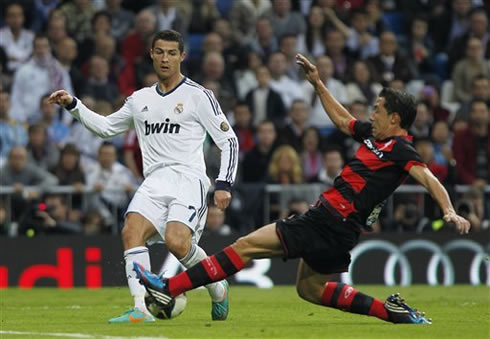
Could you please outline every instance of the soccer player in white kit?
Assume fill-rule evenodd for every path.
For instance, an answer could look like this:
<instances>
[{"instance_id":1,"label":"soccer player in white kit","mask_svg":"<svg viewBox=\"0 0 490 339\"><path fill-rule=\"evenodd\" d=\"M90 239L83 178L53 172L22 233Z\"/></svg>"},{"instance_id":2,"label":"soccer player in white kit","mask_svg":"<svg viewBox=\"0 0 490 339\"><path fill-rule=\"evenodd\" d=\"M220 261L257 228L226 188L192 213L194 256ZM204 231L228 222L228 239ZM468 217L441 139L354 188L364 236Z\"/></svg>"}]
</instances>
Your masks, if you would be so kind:
<instances>
[{"instance_id":1,"label":"soccer player in white kit","mask_svg":"<svg viewBox=\"0 0 490 339\"><path fill-rule=\"evenodd\" d=\"M212 92L204 88L183 75L180 68L185 56L183 39L180 33L172 30L166 30L155 34L150 52L154 68L159 80L157 84L134 92L126 101L122 108L109 116L104 117L88 109L82 102L63 90L55 91L48 100L64 107L89 130L100 137L107 138L124 132L134 124L143 156L143 170L145 179L129 204L122 233L126 271L130 292L134 299L134 308L120 316L110 319L110 323L141 322L156 321L148 311L144 303L145 289L135 277L133 262L138 262L150 270L150 261L146 241L156 235L161 236L169 250L187 269L208 256L197 244L205 224L207 212L206 196L211 183L206 175L203 151L203 145L207 131L221 151L221 161L219 175L215 183L214 201L217 207L224 210L231 200L230 188L234 181L238 162L238 141ZM212 320L226 320L228 313L228 283L224 280L206 286L212 300Z\"/></svg>"}]
</instances>

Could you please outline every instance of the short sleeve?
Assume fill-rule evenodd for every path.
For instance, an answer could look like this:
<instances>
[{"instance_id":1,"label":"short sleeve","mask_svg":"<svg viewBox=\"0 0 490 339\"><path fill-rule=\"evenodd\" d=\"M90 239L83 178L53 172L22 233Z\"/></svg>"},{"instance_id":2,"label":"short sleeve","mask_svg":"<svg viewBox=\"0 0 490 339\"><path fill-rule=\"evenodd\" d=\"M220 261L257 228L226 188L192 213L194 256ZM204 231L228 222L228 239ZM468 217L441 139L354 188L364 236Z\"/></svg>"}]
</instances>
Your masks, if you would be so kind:
<instances>
[{"instance_id":1,"label":"short sleeve","mask_svg":"<svg viewBox=\"0 0 490 339\"><path fill-rule=\"evenodd\" d=\"M349 130L351 135L356 141L361 142L366 139L367 139L372 136L371 128L371 123L354 119L349 123Z\"/></svg>"},{"instance_id":2,"label":"short sleeve","mask_svg":"<svg viewBox=\"0 0 490 339\"><path fill-rule=\"evenodd\" d=\"M398 141L395 145L392 152L392 159L395 163L395 165L401 168L407 172L409 172L410 168L415 165L424 167L428 167L422 160L420 156L411 144L405 141Z\"/></svg>"}]
</instances>

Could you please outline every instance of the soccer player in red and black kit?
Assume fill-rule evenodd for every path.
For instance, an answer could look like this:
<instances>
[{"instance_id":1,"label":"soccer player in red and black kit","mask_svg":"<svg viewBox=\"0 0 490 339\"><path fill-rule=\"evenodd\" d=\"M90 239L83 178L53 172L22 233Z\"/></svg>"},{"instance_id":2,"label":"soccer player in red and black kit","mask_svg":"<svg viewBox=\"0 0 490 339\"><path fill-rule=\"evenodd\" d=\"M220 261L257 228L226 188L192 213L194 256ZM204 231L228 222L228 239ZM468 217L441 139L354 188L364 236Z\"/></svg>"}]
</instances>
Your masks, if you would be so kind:
<instances>
[{"instance_id":1,"label":"soccer player in red and black kit","mask_svg":"<svg viewBox=\"0 0 490 339\"><path fill-rule=\"evenodd\" d=\"M370 231L385 201L409 174L426 188L442 209L445 222L454 224L459 233L468 233L470 226L469 222L456 214L446 190L427 168L413 147L407 132L415 118L416 112L413 97L405 93L386 88L379 95L369 122L358 121L350 115L342 105L337 102L320 79L316 67L302 55L297 55L297 63L303 67L307 78L314 87L329 117L339 129L362 144L352 160L347 163L331 188L320 196L319 202L304 214L264 226L237 241L220 252L203 260L193 267L169 279L162 279L137 264L133 266L140 281L157 301L165 305L173 302L173 297L191 289L224 279L242 269L253 259L281 256L286 259L300 258L296 285L299 296L309 302L350 312L372 316L395 323L431 324L431 320L409 306L396 293L383 301L364 294L346 284L329 281L329 274L347 271L350 260L349 252L357 243L361 232Z\"/></svg>"}]
</instances>

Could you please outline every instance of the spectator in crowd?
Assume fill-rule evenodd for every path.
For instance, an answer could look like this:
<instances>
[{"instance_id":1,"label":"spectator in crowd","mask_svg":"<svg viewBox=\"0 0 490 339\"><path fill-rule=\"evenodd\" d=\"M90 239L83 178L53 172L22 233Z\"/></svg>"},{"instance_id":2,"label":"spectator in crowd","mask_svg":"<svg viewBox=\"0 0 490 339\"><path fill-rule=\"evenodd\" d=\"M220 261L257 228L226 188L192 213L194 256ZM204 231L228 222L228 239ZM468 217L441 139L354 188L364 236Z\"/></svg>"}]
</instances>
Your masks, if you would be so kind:
<instances>
[{"instance_id":1,"label":"spectator in crowd","mask_svg":"<svg viewBox=\"0 0 490 339\"><path fill-rule=\"evenodd\" d=\"M39 204L34 216L34 217L27 215L20 221L19 234L26 235L30 237L40 234L50 235L51 234L80 234L82 231L81 223L77 220L73 220L70 215L70 210L67 204L67 199L59 194L49 194L45 197L43 202Z\"/></svg>"},{"instance_id":2,"label":"spectator in crowd","mask_svg":"<svg viewBox=\"0 0 490 339\"><path fill-rule=\"evenodd\" d=\"M124 165L131 171L132 175L136 178L137 182L142 182L144 178L143 177L143 172L142 155L137 136L135 129L130 129L125 135L124 140L123 153Z\"/></svg>"},{"instance_id":3,"label":"spectator in crowd","mask_svg":"<svg viewBox=\"0 0 490 339\"><path fill-rule=\"evenodd\" d=\"M122 0L105 0L106 9L112 18L111 25L111 34L118 42L123 40L126 35L133 26L134 17L133 13L121 7Z\"/></svg>"},{"instance_id":4,"label":"spectator in crowd","mask_svg":"<svg viewBox=\"0 0 490 339\"><path fill-rule=\"evenodd\" d=\"M242 179L244 183L252 183L265 182L268 172L269 163L275 147L276 137L276 130L273 122L268 120L263 120L257 127L257 141L255 147L245 155L241 168L242 174Z\"/></svg>"},{"instance_id":5,"label":"spectator in crowd","mask_svg":"<svg viewBox=\"0 0 490 339\"><path fill-rule=\"evenodd\" d=\"M216 6L216 1L200 0L195 1L187 1L190 5L190 13L188 13L186 17L188 18L189 22L185 31L191 34L200 34L208 32L212 29L213 24L219 17L220 19L220 14Z\"/></svg>"},{"instance_id":6,"label":"spectator in crowd","mask_svg":"<svg viewBox=\"0 0 490 339\"><path fill-rule=\"evenodd\" d=\"M429 75L434 73L433 61L435 48L434 43L430 36L428 34L428 20L422 16L418 16L413 19L408 36L408 38L404 44L402 44L401 49L405 51L407 57L414 62L419 73L423 75Z\"/></svg>"},{"instance_id":7,"label":"spectator in crowd","mask_svg":"<svg viewBox=\"0 0 490 339\"><path fill-rule=\"evenodd\" d=\"M323 136L326 136L334 130L334 125L327 115L319 98L316 94L313 87L306 79L302 83L303 94L307 101L311 107L311 112L309 121L309 125L319 128ZM320 78L326 85L334 97L340 102L346 104L348 100L346 89L342 82L332 77L334 72L334 69L332 61L328 56L321 56L316 59L316 64Z\"/></svg>"},{"instance_id":8,"label":"spectator in crowd","mask_svg":"<svg viewBox=\"0 0 490 339\"><path fill-rule=\"evenodd\" d=\"M11 3L6 7L5 14L5 26L0 29L0 47L2 47L7 54L8 60L7 71L12 72L16 71L23 63L27 61L31 54L32 50L32 44L34 37L34 33L31 31L24 28L24 23L25 19L23 7L18 3Z\"/></svg>"},{"instance_id":9,"label":"spectator in crowd","mask_svg":"<svg viewBox=\"0 0 490 339\"><path fill-rule=\"evenodd\" d=\"M421 138L430 138L430 132L433 120L433 118L430 114L429 108L425 102L419 101L416 106L417 110L416 116L414 121L408 133L416 139Z\"/></svg>"},{"instance_id":10,"label":"spectator in crowd","mask_svg":"<svg viewBox=\"0 0 490 339\"><path fill-rule=\"evenodd\" d=\"M457 63L452 74L452 78L454 89L454 98L458 101L467 102L471 100L471 86L473 81L477 76L482 75L490 78L490 59L485 59L482 48L482 42L476 38L470 38L466 47L466 57Z\"/></svg>"},{"instance_id":11,"label":"spectator in crowd","mask_svg":"<svg viewBox=\"0 0 490 339\"><path fill-rule=\"evenodd\" d=\"M270 82L270 87L280 94L283 102L284 102L286 109L289 109L293 100L301 98L301 88L298 83L287 76L287 63L286 56L281 52L275 52L270 55L268 62L268 66L272 79Z\"/></svg>"},{"instance_id":12,"label":"spectator in crowd","mask_svg":"<svg viewBox=\"0 0 490 339\"><path fill-rule=\"evenodd\" d=\"M278 144L281 145L286 144L290 145L299 153L302 151L303 147L302 143L303 135L308 126L309 112L309 108L307 104L304 100L300 99L293 100L293 102L289 111L289 115L283 128L279 130L278 135Z\"/></svg>"},{"instance_id":13,"label":"spectator in crowd","mask_svg":"<svg viewBox=\"0 0 490 339\"><path fill-rule=\"evenodd\" d=\"M287 145L280 146L273 152L268 169L268 175L267 182L275 184L298 184L303 183L303 172L299 155L291 146Z\"/></svg>"},{"instance_id":14,"label":"spectator in crowd","mask_svg":"<svg viewBox=\"0 0 490 339\"><path fill-rule=\"evenodd\" d=\"M81 95L81 89L84 87L86 80L79 67L74 64L78 54L78 48L75 40L71 38L67 37L62 40L56 45L55 54L56 58L60 63L64 70L68 73L76 95Z\"/></svg>"},{"instance_id":15,"label":"spectator in crowd","mask_svg":"<svg viewBox=\"0 0 490 339\"><path fill-rule=\"evenodd\" d=\"M313 57L316 58L325 54L326 51L325 46L325 41L327 26L324 12L320 7L316 6L312 6L309 13L307 22L306 27L306 32L304 40L299 42L300 47L298 49L304 53Z\"/></svg>"},{"instance_id":16,"label":"spectator in crowd","mask_svg":"<svg viewBox=\"0 0 490 339\"><path fill-rule=\"evenodd\" d=\"M369 65L365 61L359 60L354 63L352 70L352 74L350 82L346 86L347 100L350 104L355 101L362 101L368 103L369 105L373 105L376 98L379 93L382 89L381 83L374 82Z\"/></svg>"},{"instance_id":17,"label":"spectator in crowd","mask_svg":"<svg viewBox=\"0 0 490 339\"><path fill-rule=\"evenodd\" d=\"M326 185L326 189L332 187L335 179L340 173L342 169L344 162L341 152L340 148L335 146L330 146L323 154L323 165L318 175L318 181Z\"/></svg>"},{"instance_id":18,"label":"spectator in crowd","mask_svg":"<svg viewBox=\"0 0 490 339\"><path fill-rule=\"evenodd\" d=\"M52 49L55 50L60 42L69 37L67 29L66 17L63 15L51 15L49 19L47 24L46 35L48 38Z\"/></svg>"},{"instance_id":19,"label":"spectator in crowd","mask_svg":"<svg viewBox=\"0 0 490 339\"><path fill-rule=\"evenodd\" d=\"M73 187L75 193L72 194L72 208L80 213L83 203L81 192L86 181L84 171L83 173L80 157L80 153L77 147L73 144L66 144L61 150L59 160L55 168L53 168L51 172L58 178L59 185L67 186L68 185Z\"/></svg>"},{"instance_id":20,"label":"spectator in crowd","mask_svg":"<svg viewBox=\"0 0 490 339\"><path fill-rule=\"evenodd\" d=\"M381 33L386 30L386 26L383 20L383 11L380 5L380 0L366 0L364 4L368 19L368 31L374 35L379 37Z\"/></svg>"},{"instance_id":21,"label":"spectator in crowd","mask_svg":"<svg viewBox=\"0 0 490 339\"><path fill-rule=\"evenodd\" d=\"M394 212L394 216L393 220L389 220L387 224L383 228L384 231L399 232L417 232L421 228L425 227L426 220L422 220L423 215L421 214L420 210L417 206L415 198L410 197L408 198L403 198L396 204Z\"/></svg>"},{"instance_id":22,"label":"spectator in crowd","mask_svg":"<svg viewBox=\"0 0 490 339\"><path fill-rule=\"evenodd\" d=\"M450 45L449 54L450 68L455 65L463 58L470 39L476 38L476 39L480 40L482 52L482 56L488 60L490 57L490 34L488 31L488 14L482 9L476 9L471 12L469 17L470 25L468 32L454 40Z\"/></svg>"},{"instance_id":23,"label":"spectator in crowd","mask_svg":"<svg viewBox=\"0 0 490 339\"><path fill-rule=\"evenodd\" d=\"M255 73L258 85L257 87L247 93L245 100L252 112L252 124L255 128L264 120L268 119L272 121L277 125L281 125L284 121L286 113L286 108L280 94L271 87L271 74L268 68L264 66L258 66Z\"/></svg>"},{"instance_id":24,"label":"spectator in crowd","mask_svg":"<svg viewBox=\"0 0 490 339\"><path fill-rule=\"evenodd\" d=\"M33 56L28 62L21 66L15 74L13 81L11 96L12 107L11 110L11 117L22 123L32 121L38 119L37 114L39 110L39 103L42 96L47 92L63 88L72 91L71 81L67 71L61 65L51 54L48 39L44 36L40 35L35 37L33 41Z\"/></svg>"},{"instance_id":25,"label":"spectator in crowd","mask_svg":"<svg viewBox=\"0 0 490 339\"><path fill-rule=\"evenodd\" d=\"M87 236L99 235L104 232L105 227L103 217L95 210L90 210L84 214L81 220L82 224L83 234Z\"/></svg>"},{"instance_id":26,"label":"spectator in crowd","mask_svg":"<svg viewBox=\"0 0 490 339\"><path fill-rule=\"evenodd\" d=\"M456 209L457 213L469 221L471 225L472 232L477 232L483 230L488 229L489 225L489 220L485 218L484 211L485 213L485 200L484 195L480 187L472 186L468 191L463 194L462 199L457 202Z\"/></svg>"},{"instance_id":27,"label":"spectator in crowd","mask_svg":"<svg viewBox=\"0 0 490 339\"><path fill-rule=\"evenodd\" d=\"M307 182L314 182L318 181L319 172L320 172L323 166L323 161L322 156L321 149L323 142L322 138L319 131L314 127L308 127L304 132L302 136L302 141L301 164L302 164L304 181Z\"/></svg>"},{"instance_id":28,"label":"spectator in crowd","mask_svg":"<svg viewBox=\"0 0 490 339\"><path fill-rule=\"evenodd\" d=\"M156 28L159 31L164 30L171 29L175 30L179 32L187 32L187 28L184 14L181 11L175 4L175 0L157 0L155 5L151 6L147 8L150 12L155 13L157 21L156 22L157 25Z\"/></svg>"},{"instance_id":29,"label":"spectator in crowd","mask_svg":"<svg viewBox=\"0 0 490 339\"><path fill-rule=\"evenodd\" d=\"M270 21L267 17L262 17L257 20L255 27L255 37L249 45L252 50L258 53L261 57L264 62L269 59L270 55L278 49L278 40L274 33L272 25Z\"/></svg>"},{"instance_id":30,"label":"spectator in crowd","mask_svg":"<svg viewBox=\"0 0 490 339\"><path fill-rule=\"evenodd\" d=\"M53 169L52 172L58 179L59 185L73 185L77 190L81 190L82 186L86 181L84 172L83 172L80 160L80 152L74 144L67 143L61 150L58 163Z\"/></svg>"},{"instance_id":31,"label":"spectator in crowd","mask_svg":"<svg viewBox=\"0 0 490 339\"><path fill-rule=\"evenodd\" d=\"M12 220L17 221L25 209L25 207L31 200L39 197L39 190L26 190L25 186L36 186L41 190L59 183L56 177L48 172L28 162L28 155L25 146L14 146L10 151L7 164L0 169L0 185L7 186L13 186L14 190L14 194L12 197L12 203L11 207L12 215Z\"/></svg>"},{"instance_id":32,"label":"spectator in crowd","mask_svg":"<svg viewBox=\"0 0 490 339\"><path fill-rule=\"evenodd\" d=\"M44 125L47 131L48 137L47 143L56 145L57 146L62 146L66 141L68 137L70 132L70 128L59 120L58 110L55 105L48 102L49 94L46 94L42 96L40 103L40 123Z\"/></svg>"},{"instance_id":33,"label":"spectator in crowd","mask_svg":"<svg viewBox=\"0 0 490 339\"><path fill-rule=\"evenodd\" d=\"M244 49L249 50L249 49L245 47L241 47L241 45L233 40L232 30L230 21L224 18L220 18L215 20L213 24L212 32L217 33L222 38L223 44L224 49L222 54L225 59L227 66L227 70L232 73L237 67L239 60L240 55L244 54Z\"/></svg>"},{"instance_id":34,"label":"spectator in crowd","mask_svg":"<svg viewBox=\"0 0 490 339\"><path fill-rule=\"evenodd\" d=\"M433 85L428 84L424 86L420 94L420 99L426 104L431 116L432 116L434 122L439 121L444 121L448 122L452 120L452 115L449 110L443 107L440 99L440 95L439 91L437 87Z\"/></svg>"},{"instance_id":35,"label":"spectator in crowd","mask_svg":"<svg viewBox=\"0 0 490 339\"><path fill-rule=\"evenodd\" d=\"M107 11L101 10L103 11L97 11L92 18L91 23L91 29L90 33L80 44L80 52L78 58L78 64L83 65L94 53L96 42L97 37L106 37L110 36L112 27L112 19L110 15Z\"/></svg>"},{"instance_id":36,"label":"spectator in crowd","mask_svg":"<svg viewBox=\"0 0 490 339\"><path fill-rule=\"evenodd\" d=\"M457 171L460 183L468 185L475 185L478 187L482 187L488 184L490 179L490 141L489 124L490 122L489 109L485 101L479 100L472 101L469 126L455 133L453 144L453 151L456 162Z\"/></svg>"},{"instance_id":37,"label":"spectator in crowd","mask_svg":"<svg viewBox=\"0 0 490 339\"><path fill-rule=\"evenodd\" d=\"M29 126L28 131L28 142L26 148L28 152L29 162L42 169L48 171L55 167L59 158L59 153L58 149L54 143L50 142L47 130L45 125L41 123L36 123Z\"/></svg>"},{"instance_id":38,"label":"spectator in crowd","mask_svg":"<svg viewBox=\"0 0 490 339\"><path fill-rule=\"evenodd\" d=\"M270 0L245 0L241 1L234 1L229 14L229 17L232 29L233 39L243 46L248 44L253 40L255 33L254 27L255 28L257 20L269 11L270 11L271 5Z\"/></svg>"},{"instance_id":39,"label":"spectator in crowd","mask_svg":"<svg viewBox=\"0 0 490 339\"><path fill-rule=\"evenodd\" d=\"M444 121L438 121L434 123L431 134L431 139L433 144L434 154L434 162L440 165L447 166L449 162L454 160L452 153L452 146L450 132L448 123Z\"/></svg>"},{"instance_id":40,"label":"spectator in crowd","mask_svg":"<svg viewBox=\"0 0 490 339\"><path fill-rule=\"evenodd\" d=\"M8 215L9 211L6 210L5 204L1 199L0 201L0 236L2 236L9 235L11 231L11 223L9 220Z\"/></svg>"},{"instance_id":41,"label":"spectator in crowd","mask_svg":"<svg viewBox=\"0 0 490 339\"><path fill-rule=\"evenodd\" d=\"M59 5L59 0L45 0L41 1L34 1L34 9L31 14L32 15L31 22L31 29L38 33L42 31L48 21L51 12L56 9Z\"/></svg>"},{"instance_id":42,"label":"spectator in crowd","mask_svg":"<svg viewBox=\"0 0 490 339\"><path fill-rule=\"evenodd\" d=\"M472 100L482 100L486 102L489 107L490 105L490 77L482 75L479 75L473 79L471 87L471 100L463 103L457 113L456 118L468 121L471 109Z\"/></svg>"},{"instance_id":43,"label":"spectator in crowd","mask_svg":"<svg viewBox=\"0 0 490 339\"><path fill-rule=\"evenodd\" d=\"M104 142L100 147L98 151L98 163L88 173L87 178L87 185L92 188L97 193L91 202L91 206L99 211L104 218L105 223L109 225L113 224L115 220L113 220L111 210L114 205L120 210L126 207L129 200L129 196L132 192L134 188L134 180L129 169L116 161L117 155L115 146L109 142ZM122 190L123 192L117 191Z\"/></svg>"},{"instance_id":44,"label":"spectator in crowd","mask_svg":"<svg viewBox=\"0 0 490 339\"><path fill-rule=\"evenodd\" d=\"M234 107L234 117L235 123L233 129L238 139L240 156L242 158L249 151L253 148L255 143L254 138L255 131L252 125L252 115L248 106L245 102L237 102Z\"/></svg>"},{"instance_id":45,"label":"spectator in crowd","mask_svg":"<svg viewBox=\"0 0 490 339\"><path fill-rule=\"evenodd\" d=\"M385 31L380 35L380 53L373 57L369 58L369 61L376 72L378 82L385 84L394 79L399 79L406 83L414 78L414 74L413 65L403 56L402 56L398 50L397 40L395 35L393 32Z\"/></svg>"},{"instance_id":46,"label":"spectator in crowd","mask_svg":"<svg viewBox=\"0 0 490 339\"><path fill-rule=\"evenodd\" d=\"M27 134L24 126L15 120L9 117L10 101L10 95L6 92L0 91L0 167L3 167L7 159L8 154L13 147L18 145L23 146L27 144Z\"/></svg>"},{"instance_id":47,"label":"spectator in crowd","mask_svg":"<svg viewBox=\"0 0 490 339\"><path fill-rule=\"evenodd\" d=\"M440 11L436 12L431 29L433 38L436 44L436 51L445 51L452 41L462 36L467 32L469 24L468 20L468 16L471 10L471 0L451 0L451 7L449 10L442 6Z\"/></svg>"},{"instance_id":48,"label":"spectator in crowd","mask_svg":"<svg viewBox=\"0 0 490 339\"><path fill-rule=\"evenodd\" d=\"M96 8L93 2L88 0L74 0L71 2L67 2L62 5L61 8L66 17L66 21L69 35L74 38L77 42L81 42L90 35L91 29L91 22L94 15L96 11Z\"/></svg>"},{"instance_id":49,"label":"spectator in crowd","mask_svg":"<svg viewBox=\"0 0 490 339\"><path fill-rule=\"evenodd\" d=\"M151 44L151 39L156 29L156 15L151 11L147 9L141 11L136 15L134 31L128 34L122 43L121 49L121 53L125 63L125 66L119 77L119 88L121 93L128 96L132 94L136 88L135 64L147 53Z\"/></svg>"},{"instance_id":50,"label":"spectator in crowd","mask_svg":"<svg viewBox=\"0 0 490 339\"><path fill-rule=\"evenodd\" d=\"M242 67L237 69L233 72L233 76L237 89L238 100L243 100L249 92L258 86L256 74L258 67L263 65L262 61L260 57L255 51L249 50L248 52L242 54L242 59L246 59L246 61L238 61L238 65Z\"/></svg>"},{"instance_id":51,"label":"spectator in crowd","mask_svg":"<svg viewBox=\"0 0 490 339\"><path fill-rule=\"evenodd\" d=\"M447 163L443 164L438 163L435 161L434 150L434 146L429 138L419 138L415 143L415 148L419 155L422 160L436 177L440 182L444 184L448 175L448 167Z\"/></svg>"},{"instance_id":52,"label":"spectator in crowd","mask_svg":"<svg viewBox=\"0 0 490 339\"><path fill-rule=\"evenodd\" d=\"M273 27L274 35L279 38L287 34L292 34L297 36L304 35L306 30L306 25L304 17L300 13L291 11L291 0L272 0L272 8L267 14Z\"/></svg>"},{"instance_id":53,"label":"spectator in crowd","mask_svg":"<svg viewBox=\"0 0 490 339\"><path fill-rule=\"evenodd\" d=\"M82 95L89 96L93 97L96 100L101 100L111 102L117 99L119 95L118 89L115 83L112 82L109 78L109 66L107 60L99 56L95 55L90 58L90 75L82 91Z\"/></svg>"},{"instance_id":54,"label":"spectator in crowd","mask_svg":"<svg viewBox=\"0 0 490 339\"><path fill-rule=\"evenodd\" d=\"M327 55L330 59L333 65L333 71L332 76L337 79L342 81L346 81L348 77L349 73L348 67L352 64L354 60L349 54L345 46L345 38L343 34L338 30L334 29L327 32L325 44L326 46Z\"/></svg>"},{"instance_id":55,"label":"spectator in crowd","mask_svg":"<svg viewBox=\"0 0 490 339\"><path fill-rule=\"evenodd\" d=\"M280 37L279 47L279 51L283 53L286 58L286 75L293 80L298 81L299 79L299 66L296 62L295 58L298 52L297 45L297 36L292 34L288 34Z\"/></svg>"},{"instance_id":56,"label":"spectator in crowd","mask_svg":"<svg viewBox=\"0 0 490 339\"><path fill-rule=\"evenodd\" d=\"M379 42L378 38L368 31L368 27L369 23L368 19L368 15L366 11L362 9L356 9L351 12L351 20L350 20L352 28L346 27L341 30L347 36L346 45L350 52L358 56L359 58L364 59L377 55L379 52ZM339 26L344 25L339 19ZM330 12L334 15L333 11ZM339 29L342 27L336 27Z\"/></svg>"},{"instance_id":57,"label":"spectator in crowd","mask_svg":"<svg viewBox=\"0 0 490 339\"><path fill-rule=\"evenodd\" d=\"M236 91L234 82L225 74L225 62L222 54L215 52L210 52L205 54L202 61L201 73L195 76L198 82L202 84L207 81L213 81L218 83L220 88L220 104L224 112L229 111L233 106Z\"/></svg>"}]
</instances>

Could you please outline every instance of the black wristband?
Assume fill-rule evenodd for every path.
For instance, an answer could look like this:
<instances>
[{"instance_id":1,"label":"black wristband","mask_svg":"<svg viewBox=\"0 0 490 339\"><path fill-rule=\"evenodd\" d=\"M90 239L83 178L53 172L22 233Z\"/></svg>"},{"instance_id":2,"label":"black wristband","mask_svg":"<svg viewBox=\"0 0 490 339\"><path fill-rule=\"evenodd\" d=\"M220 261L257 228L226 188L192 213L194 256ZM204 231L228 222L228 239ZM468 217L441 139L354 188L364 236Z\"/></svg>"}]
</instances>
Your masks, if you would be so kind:
<instances>
[{"instance_id":1,"label":"black wristband","mask_svg":"<svg viewBox=\"0 0 490 339\"><path fill-rule=\"evenodd\" d=\"M74 96L73 99L71 103L64 107L66 108L64 109L71 110L75 108L77 103L77 100Z\"/></svg>"},{"instance_id":2,"label":"black wristband","mask_svg":"<svg viewBox=\"0 0 490 339\"><path fill-rule=\"evenodd\" d=\"M224 190L230 192L231 188L231 184L229 182L223 181L218 181L217 179L215 186L215 191L218 190Z\"/></svg>"}]
</instances>

